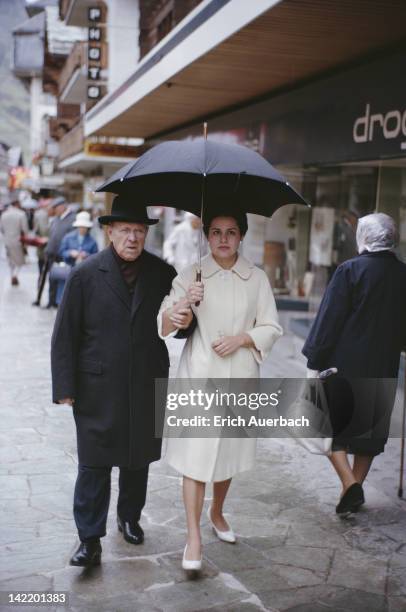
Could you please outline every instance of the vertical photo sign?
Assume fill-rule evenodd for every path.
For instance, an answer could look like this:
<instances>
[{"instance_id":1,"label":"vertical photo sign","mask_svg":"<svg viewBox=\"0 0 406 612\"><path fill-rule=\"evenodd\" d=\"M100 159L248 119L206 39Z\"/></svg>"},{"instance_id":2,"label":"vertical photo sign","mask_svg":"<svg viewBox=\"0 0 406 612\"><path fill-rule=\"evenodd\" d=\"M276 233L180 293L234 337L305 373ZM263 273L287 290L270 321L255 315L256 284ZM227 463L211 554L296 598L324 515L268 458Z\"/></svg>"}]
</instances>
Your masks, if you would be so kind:
<instances>
[{"instance_id":1,"label":"vertical photo sign","mask_svg":"<svg viewBox=\"0 0 406 612\"><path fill-rule=\"evenodd\" d=\"M102 82L102 69L104 69L103 60L105 56L104 41L104 26L103 11L101 6L96 5L88 7L88 72L87 76L88 80L87 95L89 101L98 101L102 96L103 85Z\"/></svg>"}]
</instances>

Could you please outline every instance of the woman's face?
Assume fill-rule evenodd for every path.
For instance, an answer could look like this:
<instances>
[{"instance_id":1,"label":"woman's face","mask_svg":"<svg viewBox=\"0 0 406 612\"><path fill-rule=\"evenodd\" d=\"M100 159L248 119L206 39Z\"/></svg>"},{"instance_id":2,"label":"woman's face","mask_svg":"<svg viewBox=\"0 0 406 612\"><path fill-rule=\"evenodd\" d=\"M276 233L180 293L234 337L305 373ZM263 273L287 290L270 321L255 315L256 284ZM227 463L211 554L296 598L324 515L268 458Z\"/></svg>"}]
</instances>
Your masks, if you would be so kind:
<instances>
[{"instance_id":1,"label":"woman's face","mask_svg":"<svg viewBox=\"0 0 406 612\"><path fill-rule=\"evenodd\" d=\"M228 259L234 256L237 252L241 238L241 234L235 219L231 217L216 217L211 222L208 235L208 241L211 252L214 257L218 259Z\"/></svg>"}]
</instances>

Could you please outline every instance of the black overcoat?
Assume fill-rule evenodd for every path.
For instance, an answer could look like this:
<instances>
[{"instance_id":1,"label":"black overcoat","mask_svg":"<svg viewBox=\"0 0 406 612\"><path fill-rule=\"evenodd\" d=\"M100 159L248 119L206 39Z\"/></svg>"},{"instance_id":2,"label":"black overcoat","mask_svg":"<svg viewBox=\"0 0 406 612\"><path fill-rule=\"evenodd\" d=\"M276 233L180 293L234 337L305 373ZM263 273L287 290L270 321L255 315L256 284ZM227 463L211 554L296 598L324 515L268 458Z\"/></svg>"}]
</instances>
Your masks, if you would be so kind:
<instances>
[{"instance_id":1,"label":"black overcoat","mask_svg":"<svg viewBox=\"0 0 406 612\"><path fill-rule=\"evenodd\" d=\"M340 265L335 272L327 288L319 308L317 315L303 349L303 353L308 359L309 368L320 370L335 366L343 376L362 377L397 377L398 373L400 353L406 343L406 266L390 250L377 252L366 252Z\"/></svg>"},{"instance_id":2,"label":"black overcoat","mask_svg":"<svg viewBox=\"0 0 406 612\"><path fill-rule=\"evenodd\" d=\"M327 288L303 350L310 369L323 370L332 367L338 367L338 377L327 378L326 389L335 439L365 437L368 431L375 440L352 442L353 452L364 452L371 455L382 452L388 433L398 374L400 354L406 345L406 266L391 251L366 252L340 265L335 272Z\"/></svg>"},{"instance_id":3,"label":"black overcoat","mask_svg":"<svg viewBox=\"0 0 406 612\"><path fill-rule=\"evenodd\" d=\"M125 466L138 469L160 458L161 440L154 437L154 379L168 377L169 361L167 347L157 334L157 315L163 298L170 292L172 280L176 274L174 268L155 256L145 251L140 255L141 264L133 296L131 297L111 248L107 248L74 268L67 282L56 319L52 339L51 359L52 363L53 402L70 397L75 399L73 411L76 424L79 462L89 466Z\"/></svg>"}]
</instances>

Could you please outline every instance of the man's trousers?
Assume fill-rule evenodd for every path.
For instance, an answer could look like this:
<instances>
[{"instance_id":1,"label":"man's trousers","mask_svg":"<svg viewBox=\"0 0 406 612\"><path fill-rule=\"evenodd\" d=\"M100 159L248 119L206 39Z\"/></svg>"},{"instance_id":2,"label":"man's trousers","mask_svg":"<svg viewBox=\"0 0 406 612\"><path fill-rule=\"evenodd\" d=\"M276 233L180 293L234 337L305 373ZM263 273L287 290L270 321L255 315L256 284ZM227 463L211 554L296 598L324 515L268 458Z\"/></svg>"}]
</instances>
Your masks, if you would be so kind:
<instances>
[{"instance_id":1,"label":"man's trousers","mask_svg":"<svg viewBox=\"0 0 406 612\"><path fill-rule=\"evenodd\" d=\"M74 494L74 516L80 539L83 542L102 537L106 534L106 525L110 499L111 483L111 467L94 467L79 465ZM121 520L132 524L138 522L145 504L149 465L139 470L132 470L121 467L119 477L119 491L117 507L117 513Z\"/></svg>"}]
</instances>

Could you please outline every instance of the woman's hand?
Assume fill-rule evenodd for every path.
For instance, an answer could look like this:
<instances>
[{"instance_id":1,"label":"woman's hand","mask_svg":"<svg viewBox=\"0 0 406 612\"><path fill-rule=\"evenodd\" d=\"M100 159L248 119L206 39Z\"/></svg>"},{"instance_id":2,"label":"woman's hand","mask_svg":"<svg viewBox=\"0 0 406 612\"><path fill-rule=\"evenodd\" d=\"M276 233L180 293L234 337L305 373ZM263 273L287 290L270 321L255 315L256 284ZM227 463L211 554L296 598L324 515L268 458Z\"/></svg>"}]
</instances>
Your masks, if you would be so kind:
<instances>
[{"instance_id":1,"label":"woman's hand","mask_svg":"<svg viewBox=\"0 0 406 612\"><path fill-rule=\"evenodd\" d=\"M198 281L193 281L188 289L186 296L189 305L195 304L197 302L201 302L204 297L204 286L202 282Z\"/></svg>"},{"instance_id":2,"label":"woman's hand","mask_svg":"<svg viewBox=\"0 0 406 612\"><path fill-rule=\"evenodd\" d=\"M255 346L253 341L251 337L248 333L244 333L234 336L223 336L212 343L212 347L217 354L221 357L225 357L232 354L237 350L242 347L246 348L250 348Z\"/></svg>"},{"instance_id":3,"label":"woman's hand","mask_svg":"<svg viewBox=\"0 0 406 612\"><path fill-rule=\"evenodd\" d=\"M221 357L225 357L232 354L242 346L242 339L240 334L236 336L223 336L212 343L212 347L217 354Z\"/></svg>"}]
</instances>

